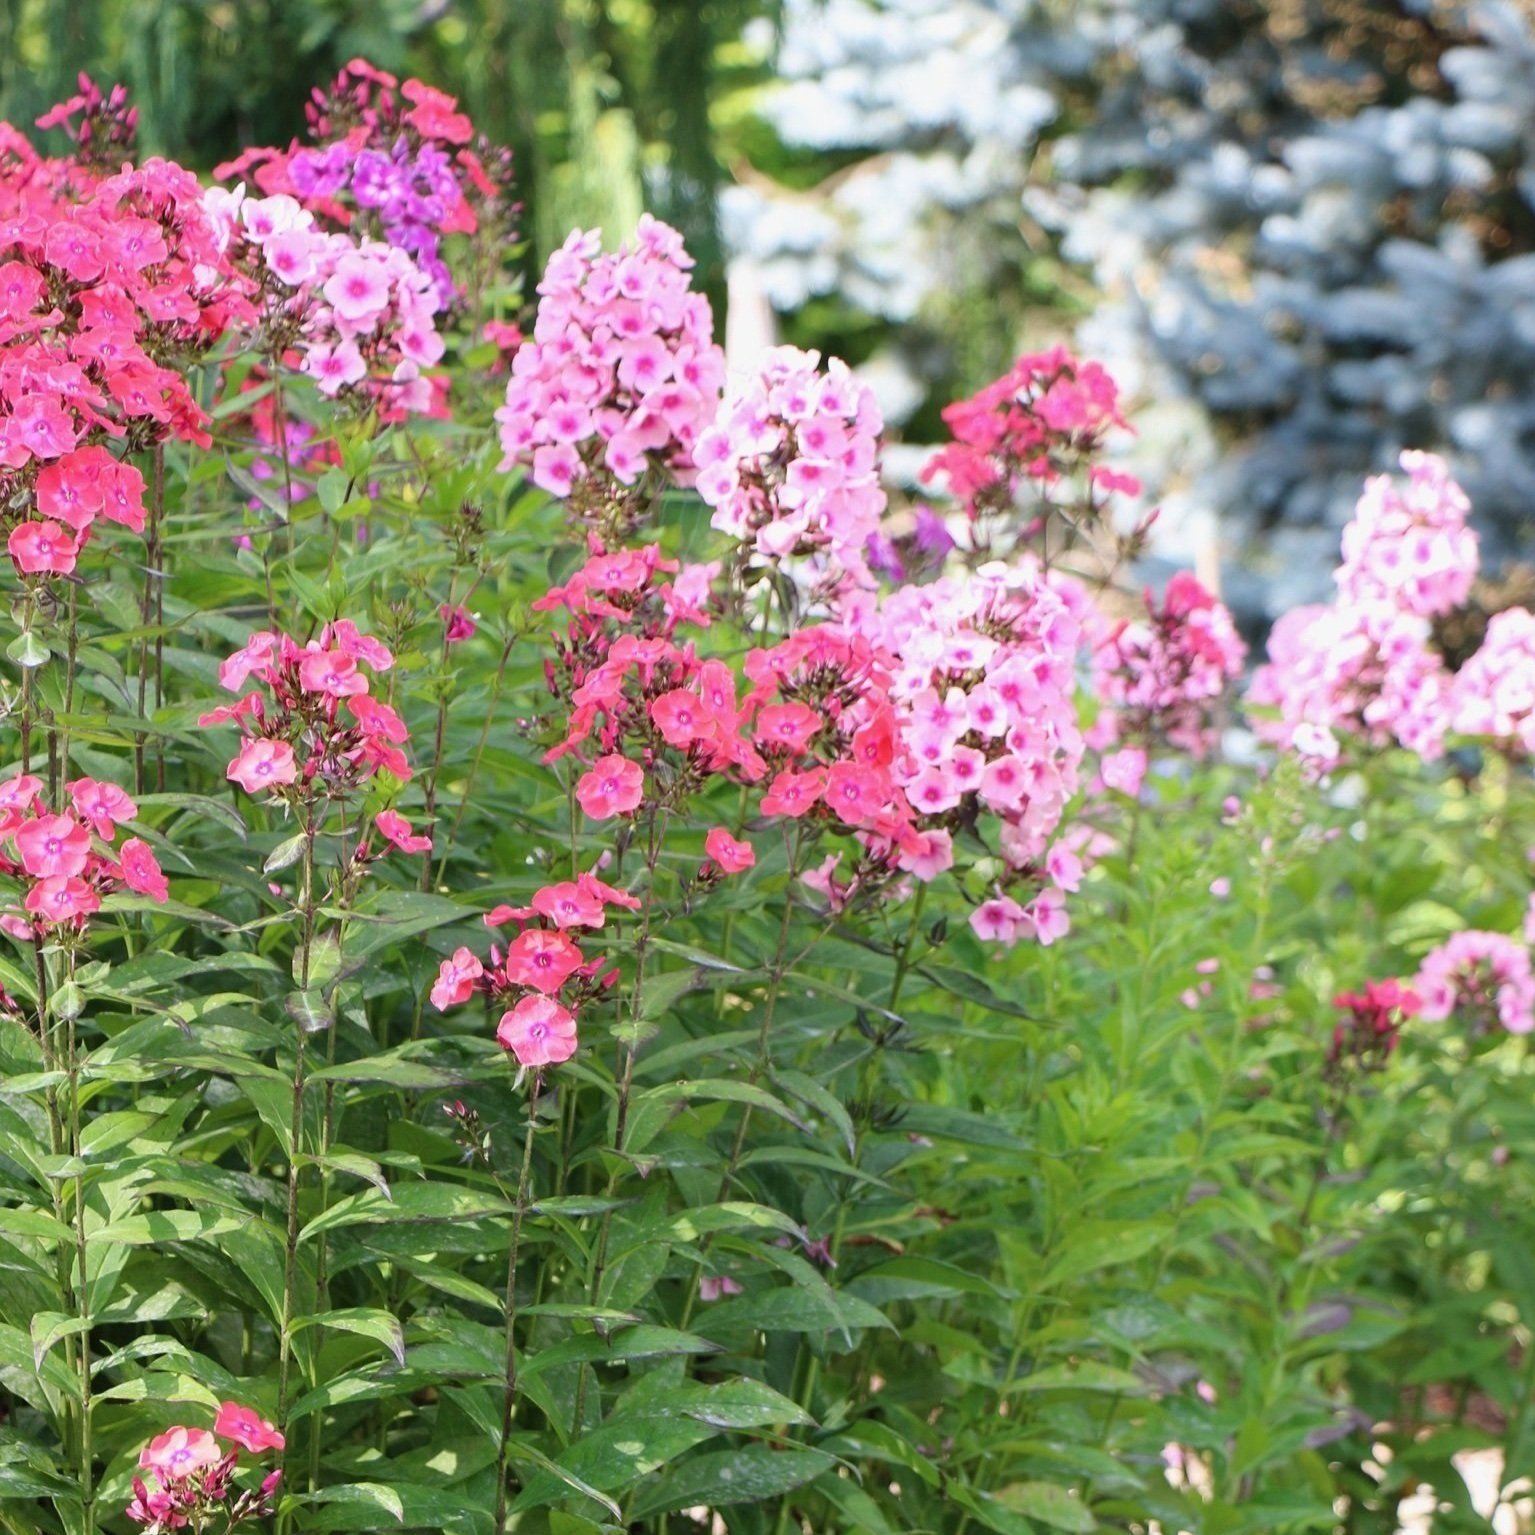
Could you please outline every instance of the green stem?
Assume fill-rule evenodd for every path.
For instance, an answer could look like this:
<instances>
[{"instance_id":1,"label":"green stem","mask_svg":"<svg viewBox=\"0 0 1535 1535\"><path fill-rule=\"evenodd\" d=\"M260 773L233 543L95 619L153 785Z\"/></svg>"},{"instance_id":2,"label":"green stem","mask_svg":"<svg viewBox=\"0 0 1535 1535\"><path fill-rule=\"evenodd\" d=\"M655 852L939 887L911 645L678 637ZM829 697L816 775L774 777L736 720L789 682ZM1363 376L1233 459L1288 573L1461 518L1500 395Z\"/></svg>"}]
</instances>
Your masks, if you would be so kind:
<instances>
[{"instance_id":1,"label":"green stem","mask_svg":"<svg viewBox=\"0 0 1535 1535\"><path fill-rule=\"evenodd\" d=\"M515 1285L522 1224L528 1201L541 1078L535 1073L528 1106L522 1161L512 1219L505 1290L505 1374L502 1419L497 1462L497 1501L492 1535L505 1535L508 1496L507 1475L510 1442L517 1392L517 1362L515 1340L515 1326L517 1313Z\"/></svg>"}]
</instances>

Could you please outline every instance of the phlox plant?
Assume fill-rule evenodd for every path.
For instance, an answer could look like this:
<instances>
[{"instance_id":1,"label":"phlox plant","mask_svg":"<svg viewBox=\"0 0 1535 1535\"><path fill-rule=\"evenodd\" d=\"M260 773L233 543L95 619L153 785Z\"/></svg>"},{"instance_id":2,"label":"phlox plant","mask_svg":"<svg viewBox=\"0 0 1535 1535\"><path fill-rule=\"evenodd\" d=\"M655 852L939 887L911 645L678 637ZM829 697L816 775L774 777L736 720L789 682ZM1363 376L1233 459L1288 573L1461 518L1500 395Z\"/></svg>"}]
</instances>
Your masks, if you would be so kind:
<instances>
[{"instance_id":1,"label":"phlox plant","mask_svg":"<svg viewBox=\"0 0 1535 1535\"><path fill-rule=\"evenodd\" d=\"M625 239L575 231L525 301L508 275L516 184L450 97L356 61L313 100L308 142L245 154L212 184L134 152L132 106L90 84L44 120L58 154L0 128L0 500L11 583L0 698L0 1529L11 1535L402 1530L487 1534L1393 1530L1414 1499L1449 1529L1489 1528L1462 1472L1469 1451L1493 1457L1505 1523L1535 1467L1531 895L1532 615L1483 609L1468 503L1438 459L1371 483L1341 546L1337 601L1281 621L1254 676L1226 607L1191 574L1142 592L1131 571L1154 526L1114 457L1133 414L1104 369L1061 350L1032 356L952 411L920 504L886 489L874 394L840 361L780 348L730 376L679 236L649 217Z\"/></svg>"}]
</instances>

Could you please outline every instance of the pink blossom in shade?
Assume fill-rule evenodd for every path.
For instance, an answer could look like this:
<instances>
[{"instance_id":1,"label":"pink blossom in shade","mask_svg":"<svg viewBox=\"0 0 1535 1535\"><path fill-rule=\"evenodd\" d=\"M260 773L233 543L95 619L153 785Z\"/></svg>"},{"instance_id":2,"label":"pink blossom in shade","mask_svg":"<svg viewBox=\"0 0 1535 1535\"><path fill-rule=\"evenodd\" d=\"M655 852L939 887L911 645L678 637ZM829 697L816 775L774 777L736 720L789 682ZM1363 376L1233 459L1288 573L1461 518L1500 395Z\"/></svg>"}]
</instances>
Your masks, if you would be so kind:
<instances>
[{"instance_id":1,"label":"pink blossom in shade","mask_svg":"<svg viewBox=\"0 0 1535 1535\"><path fill-rule=\"evenodd\" d=\"M584 962L580 949L560 932L534 928L522 932L508 947L504 968L507 979L514 984L529 987L545 993L555 993Z\"/></svg>"},{"instance_id":2,"label":"pink blossom in shade","mask_svg":"<svg viewBox=\"0 0 1535 1535\"><path fill-rule=\"evenodd\" d=\"M1059 843L1051 848L1046 860L1046 869L1055 885L1062 891L1075 892L1080 889L1084 871L1081 859L1069 848Z\"/></svg>"},{"instance_id":3,"label":"pink blossom in shade","mask_svg":"<svg viewBox=\"0 0 1535 1535\"><path fill-rule=\"evenodd\" d=\"M133 820L139 808L129 795L117 785L88 778L81 778L66 785L77 813L104 841L111 841L115 835L115 827Z\"/></svg>"},{"instance_id":4,"label":"pink blossom in shade","mask_svg":"<svg viewBox=\"0 0 1535 1535\"><path fill-rule=\"evenodd\" d=\"M941 827L918 833L912 850L902 849L898 859L898 867L924 883L931 882L954 865L953 840L950 832Z\"/></svg>"},{"instance_id":5,"label":"pink blossom in shade","mask_svg":"<svg viewBox=\"0 0 1535 1535\"><path fill-rule=\"evenodd\" d=\"M1028 926L1026 910L1015 900L1005 895L993 897L983 902L972 911L969 920L972 929L978 938L1008 946L1016 942Z\"/></svg>"},{"instance_id":6,"label":"pink blossom in shade","mask_svg":"<svg viewBox=\"0 0 1535 1535\"><path fill-rule=\"evenodd\" d=\"M1104 757L1100 764L1100 776L1107 787L1132 798L1138 796L1147 768L1146 752L1138 748L1125 748Z\"/></svg>"},{"instance_id":7,"label":"pink blossom in shade","mask_svg":"<svg viewBox=\"0 0 1535 1535\"><path fill-rule=\"evenodd\" d=\"M559 928L581 927L602 928L605 924L605 905L600 896L577 881L567 881L544 887L535 893L531 901L532 910Z\"/></svg>"},{"instance_id":8,"label":"pink blossom in shade","mask_svg":"<svg viewBox=\"0 0 1535 1535\"><path fill-rule=\"evenodd\" d=\"M1063 894L1060 889L1047 888L1039 892L1026 911L1027 921L1035 939L1042 947L1047 947L1069 933L1070 921Z\"/></svg>"},{"instance_id":9,"label":"pink blossom in shade","mask_svg":"<svg viewBox=\"0 0 1535 1535\"><path fill-rule=\"evenodd\" d=\"M751 843L736 838L722 828L714 827L706 834L705 847L707 856L726 874L740 873L753 867L756 861L755 851Z\"/></svg>"},{"instance_id":10,"label":"pink blossom in shade","mask_svg":"<svg viewBox=\"0 0 1535 1535\"><path fill-rule=\"evenodd\" d=\"M50 923L61 923L91 914L100 909L101 901L98 891L79 876L54 875L41 879L31 887L24 900L25 909L39 919Z\"/></svg>"},{"instance_id":11,"label":"pink blossom in shade","mask_svg":"<svg viewBox=\"0 0 1535 1535\"><path fill-rule=\"evenodd\" d=\"M306 691L337 697L349 697L368 692L370 684L367 677L359 670L356 659L350 654L339 650L319 650L306 653L299 664L300 683Z\"/></svg>"},{"instance_id":12,"label":"pink blossom in shade","mask_svg":"<svg viewBox=\"0 0 1535 1535\"><path fill-rule=\"evenodd\" d=\"M20 774L0 782L0 812L23 812L33 804L42 787L41 781L32 774Z\"/></svg>"},{"instance_id":13,"label":"pink blossom in shade","mask_svg":"<svg viewBox=\"0 0 1535 1535\"><path fill-rule=\"evenodd\" d=\"M705 1275L699 1279L699 1299L703 1302L713 1302L724 1296L740 1294L744 1289L739 1282L730 1276L726 1275L717 1276Z\"/></svg>"},{"instance_id":14,"label":"pink blossom in shade","mask_svg":"<svg viewBox=\"0 0 1535 1535\"><path fill-rule=\"evenodd\" d=\"M20 574L70 574L75 568L80 547L70 531L57 521L25 522L12 530L7 541L8 552Z\"/></svg>"},{"instance_id":15,"label":"pink blossom in shade","mask_svg":"<svg viewBox=\"0 0 1535 1535\"><path fill-rule=\"evenodd\" d=\"M442 961L438 977L430 993L431 1003L440 1011L464 1003L472 996L478 983L485 974L482 962L469 948L460 946L450 958Z\"/></svg>"},{"instance_id":16,"label":"pink blossom in shade","mask_svg":"<svg viewBox=\"0 0 1535 1535\"><path fill-rule=\"evenodd\" d=\"M131 891L148 896L158 902L164 902L169 896L168 883L151 848L139 838L129 838L122 845L118 857L123 882Z\"/></svg>"},{"instance_id":17,"label":"pink blossom in shade","mask_svg":"<svg viewBox=\"0 0 1535 1535\"><path fill-rule=\"evenodd\" d=\"M139 1469L153 1471L162 1483L178 1481L215 1465L225 1456L213 1434L205 1430L176 1426L151 1440L141 1451L138 1462Z\"/></svg>"},{"instance_id":18,"label":"pink blossom in shade","mask_svg":"<svg viewBox=\"0 0 1535 1535\"><path fill-rule=\"evenodd\" d=\"M1535 977L1532 973L1529 948L1507 934L1464 929L1426 955L1411 986L1422 1002L1421 1015L1426 1021L1441 1021L1460 1011L1485 1014L1495 1013L1501 1023L1510 1033L1525 1034L1535 1029Z\"/></svg>"},{"instance_id":19,"label":"pink blossom in shade","mask_svg":"<svg viewBox=\"0 0 1535 1535\"><path fill-rule=\"evenodd\" d=\"M293 748L286 742L259 738L247 741L235 759L229 764L226 776L252 794L294 783L298 777Z\"/></svg>"},{"instance_id":20,"label":"pink blossom in shade","mask_svg":"<svg viewBox=\"0 0 1535 1535\"><path fill-rule=\"evenodd\" d=\"M261 1418L255 1411L232 1401L220 1403L213 1430L214 1434L235 1444L246 1451L259 1454L269 1449L285 1449L285 1436L270 1422Z\"/></svg>"},{"instance_id":21,"label":"pink blossom in shade","mask_svg":"<svg viewBox=\"0 0 1535 1535\"><path fill-rule=\"evenodd\" d=\"M24 823L15 833L16 844L24 872L35 878L79 875L84 871L90 854L90 832L70 815L42 816Z\"/></svg>"},{"instance_id":22,"label":"pink blossom in shade","mask_svg":"<svg viewBox=\"0 0 1535 1535\"><path fill-rule=\"evenodd\" d=\"M577 783L575 795L584 813L593 820L602 820L618 814L626 814L637 808L643 799L645 774L639 765L618 754L610 754L598 759L593 766Z\"/></svg>"},{"instance_id":23,"label":"pink blossom in shade","mask_svg":"<svg viewBox=\"0 0 1535 1535\"><path fill-rule=\"evenodd\" d=\"M497 1029L497 1041L511 1053L521 1066L535 1069L564 1062L574 1055L577 1047L576 1019L572 1013L549 996L533 994L524 997L511 1009L504 1014Z\"/></svg>"},{"instance_id":24,"label":"pink blossom in shade","mask_svg":"<svg viewBox=\"0 0 1535 1535\"><path fill-rule=\"evenodd\" d=\"M476 631L475 621L464 607L444 604L439 607L439 615L444 625L444 642L449 645L460 643L472 637Z\"/></svg>"},{"instance_id":25,"label":"pink blossom in shade","mask_svg":"<svg viewBox=\"0 0 1535 1535\"><path fill-rule=\"evenodd\" d=\"M432 838L428 835L413 833L409 821L394 810L384 810L375 817L375 824L379 832L400 851L407 854L428 853L432 848Z\"/></svg>"}]
</instances>

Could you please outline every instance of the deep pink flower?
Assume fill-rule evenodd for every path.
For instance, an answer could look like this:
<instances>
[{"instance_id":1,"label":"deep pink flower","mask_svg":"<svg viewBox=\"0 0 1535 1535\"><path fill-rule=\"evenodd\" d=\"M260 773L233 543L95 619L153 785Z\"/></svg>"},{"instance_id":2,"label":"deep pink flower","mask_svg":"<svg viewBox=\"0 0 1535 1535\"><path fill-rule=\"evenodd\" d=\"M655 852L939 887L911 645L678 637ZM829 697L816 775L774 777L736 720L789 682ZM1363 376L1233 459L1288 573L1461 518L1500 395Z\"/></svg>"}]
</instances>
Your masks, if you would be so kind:
<instances>
[{"instance_id":1,"label":"deep pink flower","mask_svg":"<svg viewBox=\"0 0 1535 1535\"><path fill-rule=\"evenodd\" d=\"M375 824L380 833L404 853L411 854L431 852L432 847L431 836L414 834L407 819L394 810L384 810L375 817Z\"/></svg>"},{"instance_id":2,"label":"deep pink flower","mask_svg":"<svg viewBox=\"0 0 1535 1535\"><path fill-rule=\"evenodd\" d=\"M169 896L168 883L151 848L139 838L130 838L124 842L119 852L119 863L124 884L131 890L163 903Z\"/></svg>"},{"instance_id":3,"label":"deep pink flower","mask_svg":"<svg viewBox=\"0 0 1535 1535\"><path fill-rule=\"evenodd\" d=\"M23 824L14 834L23 869L34 878L80 875L85 868L90 852L90 833L70 815L42 816Z\"/></svg>"},{"instance_id":4,"label":"deep pink flower","mask_svg":"<svg viewBox=\"0 0 1535 1535\"><path fill-rule=\"evenodd\" d=\"M55 875L39 880L28 892L24 902L25 909L44 921L60 923L100 910L101 901L98 892L81 878L74 876Z\"/></svg>"},{"instance_id":5,"label":"deep pink flower","mask_svg":"<svg viewBox=\"0 0 1535 1535\"><path fill-rule=\"evenodd\" d=\"M755 865L755 851L751 843L737 839L722 828L711 828L706 837L705 846L707 855L726 874L735 874L749 869Z\"/></svg>"},{"instance_id":6,"label":"deep pink flower","mask_svg":"<svg viewBox=\"0 0 1535 1535\"><path fill-rule=\"evenodd\" d=\"M476 631L476 625L473 618L464 607L444 604L439 608L439 614L444 624L444 639L446 644L451 645L462 642L472 637Z\"/></svg>"},{"instance_id":7,"label":"deep pink flower","mask_svg":"<svg viewBox=\"0 0 1535 1535\"><path fill-rule=\"evenodd\" d=\"M534 928L523 932L509 946L505 963L505 972L509 981L547 993L555 992L583 962L581 950L560 932Z\"/></svg>"},{"instance_id":8,"label":"deep pink flower","mask_svg":"<svg viewBox=\"0 0 1535 1535\"><path fill-rule=\"evenodd\" d=\"M128 794L117 785L88 778L82 778L66 784L77 813L106 841L112 841L116 826L131 821L137 814L137 806Z\"/></svg>"},{"instance_id":9,"label":"deep pink flower","mask_svg":"<svg viewBox=\"0 0 1535 1535\"><path fill-rule=\"evenodd\" d=\"M179 1480L216 1464L223 1458L223 1453L213 1435L206 1430L175 1426L150 1441L141 1451L138 1462L139 1469L153 1471L162 1482Z\"/></svg>"},{"instance_id":10,"label":"deep pink flower","mask_svg":"<svg viewBox=\"0 0 1535 1535\"><path fill-rule=\"evenodd\" d=\"M263 1419L253 1410L231 1401L224 1401L219 1407L214 1426L214 1433L252 1453L260 1453L268 1449L284 1449L285 1436L271 1423Z\"/></svg>"},{"instance_id":11,"label":"deep pink flower","mask_svg":"<svg viewBox=\"0 0 1535 1535\"><path fill-rule=\"evenodd\" d=\"M11 531L6 546L18 571L23 574L69 574L75 569L79 548L73 536L62 524L52 521L22 523Z\"/></svg>"},{"instance_id":12,"label":"deep pink flower","mask_svg":"<svg viewBox=\"0 0 1535 1535\"><path fill-rule=\"evenodd\" d=\"M535 893L531 901L532 910L560 928L579 927L602 928L605 923L605 906L600 896L579 882L567 881L544 887Z\"/></svg>"},{"instance_id":13,"label":"deep pink flower","mask_svg":"<svg viewBox=\"0 0 1535 1535\"><path fill-rule=\"evenodd\" d=\"M504 1048L511 1052L521 1066L535 1068L558 1064L570 1058L577 1049L576 1019L571 1012L548 996L528 994L503 1016L497 1030L497 1039Z\"/></svg>"},{"instance_id":14,"label":"deep pink flower","mask_svg":"<svg viewBox=\"0 0 1535 1535\"><path fill-rule=\"evenodd\" d=\"M288 743L261 738L247 741L237 757L229 764L226 776L253 794L295 782L297 773L293 749Z\"/></svg>"},{"instance_id":15,"label":"deep pink flower","mask_svg":"<svg viewBox=\"0 0 1535 1535\"><path fill-rule=\"evenodd\" d=\"M617 814L625 814L640 806L644 791L644 773L640 766L618 754L609 754L597 760L576 786L576 797L586 815L595 820L602 820Z\"/></svg>"},{"instance_id":16,"label":"deep pink flower","mask_svg":"<svg viewBox=\"0 0 1535 1535\"><path fill-rule=\"evenodd\" d=\"M440 1011L467 1001L474 991L477 983L484 976L484 968L479 958L468 948L461 945L450 958L442 961L438 978L430 994L431 1003Z\"/></svg>"}]
</instances>

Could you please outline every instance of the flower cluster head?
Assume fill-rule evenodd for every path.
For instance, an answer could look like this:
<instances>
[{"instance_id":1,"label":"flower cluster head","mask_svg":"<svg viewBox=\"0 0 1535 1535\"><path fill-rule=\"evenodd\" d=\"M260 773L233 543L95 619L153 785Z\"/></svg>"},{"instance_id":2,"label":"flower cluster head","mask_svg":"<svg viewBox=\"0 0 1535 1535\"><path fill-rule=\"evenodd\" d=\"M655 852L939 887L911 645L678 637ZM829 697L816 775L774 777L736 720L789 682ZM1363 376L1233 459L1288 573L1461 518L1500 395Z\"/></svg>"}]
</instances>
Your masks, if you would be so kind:
<instances>
[{"instance_id":1,"label":"flower cluster head","mask_svg":"<svg viewBox=\"0 0 1535 1535\"><path fill-rule=\"evenodd\" d=\"M1115 724L1119 737L1148 743L1160 739L1199 758L1206 757L1216 742L1216 709L1227 688L1240 674L1246 651L1226 607L1191 574L1181 571L1172 578L1160 605L1146 592L1146 619L1114 625L1093 647L1094 691L1116 710Z\"/></svg>"},{"instance_id":2,"label":"flower cluster head","mask_svg":"<svg viewBox=\"0 0 1535 1535\"><path fill-rule=\"evenodd\" d=\"M394 709L371 694L372 678L393 666L391 651L375 638L361 634L350 620L340 620L325 626L318 637L302 645L285 634L262 630L220 665L219 678L224 689L238 694L252 678L260 684L231 705L223 705L199 717L200 726L235 724L243 737L240 750L228 766L227 777L253 795L270 793L291 801L343 798L381 770L406 781L412 773L403 748L408 739L406 725Z\"/></svg>"},{"instance_id":3,"label":"flower cluster head","mask_svg":"<svg viewBox=\"0 0 1535 1535\"><path fill-rule=\"evenodd\" d=\"M584 566L534 604L535 610L568 613L568 623L546 668L550 691L567 712L562 738L545 754L549 762L579 751L594 759L575 787L579 804L593 820L631 813L644 798L647 769L655 791L679 802L715 773L760 777L761 763L742 731L735 675L722 661L701 658L680 632L709 623L703 604L712 570L706 566L682 570L655 546L606 552L598 545Z\"/></svg>"},{"instance_id":4,"label":"flower cluster head","mask_svg":"<svg viewBox=\"0 0 1535 1535\"><path fill-rule=\"evenodd\" d=\"M1393 979L1382 981L1368 981L1360 993L1341 993L1333 999L1333 1006L1344 1014L1334 1028L1326 1066L1328 1075L1335 1077L1355 1068L1367 1071L1382 1068L1395 1049L1402 1025L1420 1011L1422 1004L1417 992Z\"/></svg>"},{"instance_id":5,"label":"flower cluster head","mask_svg":"<svg viewBox=\"0 0 1535 1535\"><path fill-rule=\"evenodd\" d=\"M897 590L864 619L863 627L890 662L890 771L926 847L921 853L903 852L900 865L920 879L930 879L952 863L954 842L962 832L994 836L999 871L971 916L971 925L981 937L1007 944L1029 937L1048 944L1067 930L1064 895L1078 888L1081 862L1065 845L1050 845L1077 784L1084 746L1074 702L1075 662L1080 633L1078 617L1035 561L1023 559L1011 564L993 562L968 575Z\"/></svg>"},{"instance_id":6,"label":"flower cluster head","mask_svg":"<svg viewBox=\"0 0 1535 1535\"><path fill-rule=\"evenodd\" d=\"M63 128L73 142L72 158L79 166L105 175L135 158L138 110L130 105L126 89L118 83L105 94L85 72L77 75L77 91L75 95L55 105L35 121L39 129Z\"/></svg>"},{"instance_id":7,"label":"flower cluster head","mask_svg":"<svg viewBox=\"0 0 1535 1535\"><path fill-rule=\"evenodd\" d=\"M204 201L225 246L261 300L263 347L280 352L296 347L301 368L327 396L349 389L377 397L394 413L425 413L435 408L433 386L422 370L439 362L446 347L434 320L442 305L431 280L407 251L380 241L322 229L309 209L284 192L261 198L247 196L243 184L232 190L209 188Z\"/></svg>"},{"instance_id":8,"label":"flower cluster head","mask_svg":"<svg viewBox=\"0 0 1535 1535\"><path fill-rule=\"evenodd\" d=\"M589 873L539 889L527 907L498 906L484 917L486 925L494 929L511 924L517 931L505 947L493 945L487 966L469 947L461 947L441 963L438 979L431 991L431 1003L442 1012L481 993L502 1010L496 1039L523 1068L537 1070L566 1061L577 1051L577 1021L582 1008L613 985L618 973L602 955L589 959L578 945L582 931L604 928L609 908L638 909L639 899Z\"/></svg>"},{"instance_id":9,"label":"flower cluster head","mask_svg":"<svg viewBox=\"0 0 1535 1535\"><path fill-rule=\"evenodd\" d=\"M1528 947L1505 934L1465 929L1424 957L1412 987L1422 1000L1421 1015L1426 1021L1441 1021L1455 1014L1467 1015L1477 1025L1490 1025L1495 1018L1510 1033L1525 1034L1535 1028L1535 983Z\"/></svg>"},{"instance_id":10,"label":"flower cluster head","mask_svg":"<svg viewBox=\"0 0 1535 1535\"><path fill-rule=\"evenodd\" d=\"M1438 653L1430 646L1428 621L1377 602L1346 607L1313 605L1290 610L1275 623L1268 642L1268 661L1255 672L1246 698L1249 705L1276 711L1277 719L1254 715L1253 728L1260 738L1310 758L1324 771L1337 758L1336 735L1355 737L1378 749L1396 743L1430 761L1442 755L1449 716L1452 678Z\"/></svg>"},{"instance_id":11,"label":"flower cluster head","mask_svg":"<svg viewBox=\"0 0 1535 1535\"><path fill-rule=\"evenodd\" d=\"M241 1489L234 1481L241 1450L254 1455L285 1448L284 1435L250 1408L228 1400L218 1408L213 1431L177 1425L156 1436L141 1451L133 1481L133 1497L124 1513L131 1521L147 1527L148 1535L185 1528L203 1529L206 1521L217 1516L229 1530L248 1519L270 1517L281 1480L281 1470L269 1472L256 1488Z\"/></svg>"},{"instance_id":12,"label":"flower cluster head","mask_svg":"<svg viewBox=\"0 0 1535 1535\"><path fill-rule=\"evenodd\" d=\"M1464 600L1477 569L1477 538L1464 524L1469 503L1437 456L1404 452L1401 462L1409 481L1403 489L1384 476L1370 480L1343 535L1343 562L1337 574L1339 601L1291 610L1276 623L1269 641L1269 661L1255 671L1248 703L1277 712L1277 718L1254 717L1254 732L1284 749L1304 748L1315 732L1356 737L1375 749L1396 743L1430 761L1441 755L1456 705L1454 680L1433 640L1430 621Z\"/></svg>"},{"instance_id":13,"label":"flower cluster head","mask_svg":"<svg viewBox=\"0 0 1535 1535\"><path fill-rule=\"evenodd\" d=\"M70 575L96 521L114 521L138 532L144 522L144 479L125 457L172 439L207 447L206 421L174 363L204 348L245 313L239 295L227 284L215 228L203 210L201 189L190 172L153 159L141 167L61 185L42 177L10 187L0 178L0 525L17 572L26 578Z\"/></svg>"},{"instance_id":14,"label":"flower cluster head","mask_svg":"<svg viewBox=\"0 0 1535 1535\"><path fill-rule=\"evenodd\" d=\"M408 253L429 277L440 308L448 308L461 294L444 256L444 240L480 231L503 247L514 243L517 206L512 197L511 152L491 146L458 108L457 100L415 78L403 81L357 58L344 66L328 90L315 89L306 111L312 144L250 150L215 171L220 180L250 175L262 192L288 194L333 225L378 238Z\"/></svg>"},{"instance_id":15,"label":"flower cluster head","mask_svg":"<svg viewBox=\"0 0 1535 1535\"><path fill-rule=\"evenodd\" d=\"M20 906L0 911L0 929L25 942L46 933L81 932L107 896L127 890L163 903L168 897L168 885L151 847L137 836L117 842L119 830L135 818L139 807L125 791L113 783L83 777L67 784L68 807L50 807L43 801L43 785L37 777L24 773L0 782L0 872L19 882L23 892Z\"/></svg>"},{"instance_id":16,"label":"flower cluster head","mask_svg":"<svg viewBox=\"0 0 1535 1535\"><path fill-rule=\"evenodd\" d=\"M713 418L724 376L723 354L713 341L713 320L706 298L689 290L691 262L676 231L647 215L642 217L633 243L612 254L601 253L599 231L574 231L545 267L533 336L516 351L503 405L497 412L504 467L530 466L533 482L556 498L571 498L577 513L601 521L619 486L632 487L652 468L685 475L700 434Z\"/></svg>"},{"instance_id":17,"label":"flower cluster head","mask_svg":"<svg viewBox=\"0 0 1535 1535\"><path fill-rule=\"evenodd\" d=\"M1455 675L1452 694L1453 728L1459 734L1488 740L1509 753L1522 757L1535 754L1535 614L1517 606L1491 616L1482 643Z\"/></svg>"},{"instance_id":18,"label":"flower cluster head","mask_svg":"<svg viewBox=\"0 0 1535 1535\"><path fill-rule=\"evenodd\" d=\"M781 346L768 351L758 371L730 387L713 425L700 437L694 455L699 495L713 508L712 526L740 541L748 558L775 565L790 560L807 561L810 578L835 590L847 583L866 588L875 584L867 559L868 545L878 532L886 500L879 478L879 439L883 424L875 397L839 359L830 359L823 373L818 354Z\"/></svg>"},{"instance_id":19,"label":"flower cluster head","mask_svg":"<svg viewBox=\"0 0 1535 1535\"><path fill-rule=\"evenodd\" d=\"M1385 601L1401 611L1427 618L1443 615L1465 602L1479 567L1477 534L1466 525L1471 503L1439 455L1408 450L1399 457L1405 485L1384 474L1369 478L1342 539L1342 563L1334 575L1343 603Z\"/></svg>"},{"instance_id":20,"label":"flower cluster head","mask_svg":"<svg viewBox=\"0 0 1535 1535\"><path fill-rule=\"evenodd\" d=\"M1140 482L1096 462L1111 432L1127 429L1114 379L1099 363L1081 361L1059 346L1047 352L1020 357L1009 372L968 399L951 403L942 413L953 438L922 471L924 481L941 481L974 522L995 518L1012 527L1023 504L1032 498L1034 517L1019 530L1024 538L1040 531L1051 509L1077 523L1100 518L1113 493L1140 494Z\"/></svg>"}]
</instances>

